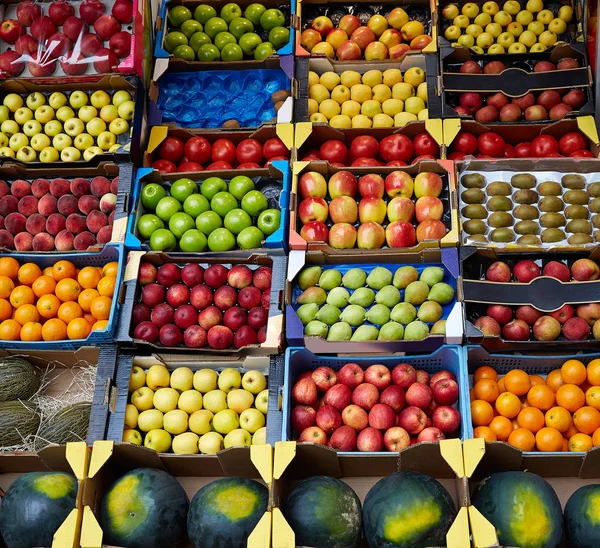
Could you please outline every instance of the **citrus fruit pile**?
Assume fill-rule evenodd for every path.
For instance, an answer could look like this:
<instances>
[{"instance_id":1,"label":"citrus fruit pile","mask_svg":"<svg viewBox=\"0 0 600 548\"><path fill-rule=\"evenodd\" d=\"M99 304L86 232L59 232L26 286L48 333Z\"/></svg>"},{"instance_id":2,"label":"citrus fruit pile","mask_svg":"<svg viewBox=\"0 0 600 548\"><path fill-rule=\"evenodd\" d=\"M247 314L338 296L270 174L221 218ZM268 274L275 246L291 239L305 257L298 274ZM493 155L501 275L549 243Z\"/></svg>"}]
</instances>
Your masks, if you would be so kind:
<instances>
[{"instance_id":1,"label":"citrus fruit pile","mask_svg":"<svg viewBox=\"0 0 600 548\"><path fill-rule=\"evenodd\" d=\"M474 385L470 392L472 423L474 427L474 436L489 441L503 441L523 451L559 452L563 451L584 452L600 444L600 359L593 360L586 366L580 361L571 359L565 362L560 369L551 370L545 377L537 375L528 375L524 370L514 369L500 378L495 370L488 366L479 367L473 374Z\"/></svg>"},{"instance_id":2,"label":"citrus fruit pile","mask_svg":"<svg viewBox=\"0 0 600 548\"><path fill-rule=\"evenodd\" d=\"M36 264L31 262L21 264L14 257L1 257L0 265L0 341L57 341L69 339L86 339L93 330L105 330L108 324L118 269L118 262L110 262L102 267L88 266L78 270L69 260L59 260L53 266L42 269Z\"/></svg>"}]
</instances>

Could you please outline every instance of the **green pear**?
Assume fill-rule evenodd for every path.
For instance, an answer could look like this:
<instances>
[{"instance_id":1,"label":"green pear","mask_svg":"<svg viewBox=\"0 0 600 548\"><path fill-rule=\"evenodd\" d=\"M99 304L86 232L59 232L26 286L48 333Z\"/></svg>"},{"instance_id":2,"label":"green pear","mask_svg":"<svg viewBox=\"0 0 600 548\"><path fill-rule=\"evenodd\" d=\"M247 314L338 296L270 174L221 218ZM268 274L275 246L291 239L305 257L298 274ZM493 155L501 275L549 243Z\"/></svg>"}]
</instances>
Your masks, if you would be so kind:
<instances>
[{"instance_id":1,"label":"green pear","mask_svg":"<svg viewBox=\"0 0 600 548\"><path fill-rule=\"evenodd\" d=\"M374 326L365 325L361 325L354 333L351 338L351 341L360 341L358 342L367 341L372 341L377 340L379 332L378 328Z\"/></svg>"},{"instance_id":2,"label":"green pear","mask_svg":"<svg viewBox=\"0 0 600 548\"><path fill-rule=\"evenodd\" d=\"M357 268L351 268L343 277L342 282L344 286L349 289L357 289L364 286L366 281L367 275L365 271L361 269Z\"/></svg>"},{"instance_id":3,"label":"green pear","mask_svg":"<svg viewBox=\"0 0 600 548\"><path fill-rule=\"evenodd\" d=\"M355 304L361 306L365 308L369 306L374 302L375 298L375 293L371 288L362 287L355 290L351 296L349 300L349 304Z\"/></svg>"},{"instance_id":4,"label":"green pear","mask_svg":"<svg viewBox=\"0 0 600 548\"><path fill-rule=\"evenodd\" d=\"M434 301L442 305L446 305L452 301L455 293L453 288L449 285L445 283L436 283L431 289L428 296L428 300Z\"/></svg>"},{"instance_id":5,"label":"green pear","mask_svg":"<svg viewBox=\"0 0 600 548\"><path fill-rule=\"evenodd\" d=\"M338 322L329 328L329 332L327 336L327 341L349 341L352 336L352 328L348 323L344 322Z\"/></svg>"},{"instance_id":6,"label":"green pear","mask_svg":"<svg viewBox=\"0 0 600 548\"><path fill-rule=\"evenodd\" d=\"M425 282L429 287L433 287L436 284L442 281L444 276L444 269L440 267L426 267L421 273L419 280Z\"/></svg>"},{"instance_id":7,"label":"green pear","mask_svg":"<svg viewBox=\"0 0 600 548\"><path fill-rule=\"evenodd\" d=\"M418 273L416 269L412 266L404 266L396 270L393 279L393 284L396 288L400 289L404 289L411 283L418 280Z\"/></svg>"},{"instance_id":8,"label":"green pear","mask_svg":"<svg viewBox=\"0 0 600 548\"><path fill-rule=\"evenodd\" d=\"M443 312L442 308L440 304L434 301L425 301L419 308L417 315L418 319L423 322L428 323L434 323L439 320L443 316Z\"/></svg>"},{"instance_id":9,"label":"green pear","mask_svg":"<svg viewBox=\"0 0 600 548\"><path fill-rule=\"evenodd\" d=\"M426 324L422 322L417 320L412 322L406 326L404 334L404 340L421 340L427 337L429 333L429 329Z\"/></svg>"},{"instance_id":10,"label":"green pear","mask_svg":"<svg viewBox=\"0 0 600 548\"><path fill-rule=\"evenodd\" d=\"M350 305L341 312L340 319L343 322L345 322L354 327L362 325L364 323L365 317L366 312L364 308L358 305Z\"/></svg>"},{"instance_id":11,"label":"green pear","mask_svg":"<svg viewBox=\"0 0 600 548\"><path fill-rule=\"evenodd\" d=\"M420 305L427 300L429 292L429 286L425 282L419 281L411 282L405 290L404 299L405 302L408 302L414 305Z\"/></svg>"},{"instance_id":12,"label":"green pear","mask_svg":"<svg viewBox=\"0 0 600 548\"><path fill-rule=\"evenodd\" d=\"M325 290L325 291L329 291L336 287L340 286L342 282L342 277L341 273L337 270L333 269L328 269L323 272L320 277L318 282L319 286Z\"/></svg>"},{"instance_id":13,"label":"green pear","mask_svg":"<svg viewBox=\"0 0 600 548\"><path fill-rule=\"evenodd\" d=\"M445 335L446 333L446 320L438 320L432 327L430 331L430 334L438 334Z\"/></svg>"},{"instance_id":14,"label":"green pear","mask_svg":"<svg viewBox=\"0 0 600 548\"><path fill-rule=\"evenodd\" d=\"M377 292L375 299L377 303L382 304L388 307L388 308L392 308L400 302L401 297L400 292L397 288L392 285L387 285Z\"/></svg>"},{"instance_id":15,"label":"green pear","mask_svg":"<svg viewBox=\"0 0 600 548\"><path fill-rule=\"evenodd\" d=\"M316 320L323 322L330 326L337 322L341 312L338 308L331 304L327 304L320 308L320 309L316 315Z\"/></svg>"},{"instance_id":16,"label":"green pear","mask_svg":"<svg viewBox=\"0 0 600 548\"><path fill-rule=\"evenodd\" d=\"M313 320L314 320L319 310L319 306L314 303L308 303L310 304L305 304L299 307L296 313L299 318L304 325L306 325Z\"/></svg>"},{"instance_id":17,"label":"green pear","mask_svg":"<svg viewBox=\"0 0 600 548\"><path fill-rule=\"evenodd\" d=\"M393 321L400 323L403 325L407 325L416 319L417 315L417 310L412 304L405 302L396 305L393 309L390 316Z\"/></svg>"},{"instance_id":18,"label":"green pear","mask_svg":"<svg viewBox=\"0 0 600 548\"><path fill-rule=\"evenodd\" d=\"M380 328L379 333L378 340L393 341L402 340L404 335L404 329L402 325L396 322L390 321L384 325Z\"/></svg>"},{"instance_id":19,"label":"green pear","mask_svg":"<svg viewBox=\"0 0 600 548\"><path fill-rule=\"evenodd\" d=\"M329 330L328 326L324 323L320 321L314 320L305 325L304 334L310 336L317 336L322 338L326 338Z\"/></svg>"},{"instance_id":20,"label":"green pear","mask_svg":"<svg viewBox=\"0 0 600 548\"><path fill-rule=\"evenodd\" d=\"M367 320L371 323L375 325L383 325L389 321L390 317L390 309L382 304L376 304L368 310L365 316Z\"/></svg>"},{"instance_id":21,"label":"green pear","mask_svg":"<svg viewBox=\"0 0 600 548\"><path fill-rule=\"evenodd\" d=\"M368 286L374 289L379 290L386 286L391 284L393 276L391 272L387 268L381 267L375 267L367 277L366 282Z\"/></svg>"},{"instance_id":22,"label":"green pear","mask_svg":"<svg viewBox=\"0 0 600 548\"><path fill-rule=\"evenodd\" d=\"M345 307L348 303L350 298L350 294L345 288L341 287L335 287L327 294L326 303L333 305L340 309Z\"/></svg>"},{"instance_id":23,"label":"green pear","mask_svg":"<svg viewBox=\"0 0 600 548\"><path fill-rule=\"evenodd\" d=\"M316 286L318 282L321 275L322 270L320 266L313 266L305 268L301 271L298 277L298 285L300 289L304 290L312 286Z\"/></svg>"},{"instance_id":24,"label":"green pear","mask_svg":"<svg viewBox=\"0 0 600 548\"><path fill-rule=\"evenodd\" d=\"M323 305L326 301L327 296L326 291L319 287L314 286L306 289L295 301L299 304L308 304L313 303L319 305Z\"/></svg>"}]
</instances>

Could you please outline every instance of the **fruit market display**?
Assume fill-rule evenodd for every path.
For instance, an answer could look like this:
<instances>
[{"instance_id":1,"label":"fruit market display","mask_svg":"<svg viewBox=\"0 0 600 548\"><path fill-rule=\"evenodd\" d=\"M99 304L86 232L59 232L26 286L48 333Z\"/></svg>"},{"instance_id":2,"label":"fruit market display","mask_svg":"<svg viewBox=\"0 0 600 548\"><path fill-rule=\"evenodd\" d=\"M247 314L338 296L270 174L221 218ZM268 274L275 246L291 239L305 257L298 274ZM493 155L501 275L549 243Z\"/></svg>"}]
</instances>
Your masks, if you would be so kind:
<instances>
[{"instance_id":1,"label":"fruit market display","mask_svg":"<svg viewBox=\"0 0 600 548\"><path fill-rule=\"evenodd\" d=\"M271 268L263 265L253 270L244 265L235 265L228 269L219 263L204 268L196 264L186 264L181 267L173 263L165 263L158 268L149 262L141 262L137 284L142 287L137 301L133 308L131 327L133 338L149 343L169 347L184 346L190 348L207 348L219 350L262 344L266 339L270 300Z\"/></svg>"},{"instance_id":2,"label":"fruit market display","mask_svg":"<svg viewBox=\"0 0 600 548\"><path fill-rule=\"evenodd\" d=\"M332 341L368 341L421 340L432 334L445 334L445 319L450 311L455 295L451 277L445 268L438 266L425 268L420 273L414 266L403 266L396 269L394 273L386 267L374 267L368 273L360 267L345 269L345 273L333 268L323 269L319 266L310 266L301 271L295 284L293 296L295 313L305 327L303 332L307 336L315 336Z\"/></svg>"},{"instance_id":3,"label":"fruit market display","mask_svg":"<svg viewBox=\"0 0 600 548\"><path fill-rule=\"evenodd\" d=\"M152 167L162 173L187 172L209 170L256 169L267 167L270 162L277 160L289 160L290 151L278 137L274 137L262 143L255 139L250 138L242 140L237 145L229 139L217 139L212 144L205 138L201 136L192 137L184 143L180 138L168 136L160 145L153 157Z\"/></svg>"},{"instance_id":4,"label":"fruit market display","mask_svg":"<svg viewBox=\"0 0 600 548\"><path fill-rule=\"evenodd\" d=\"M487 1L482 5L471 2L463 4L448 4L441 10L443 35L449 42L468 47L479 54L500 54L504 53L515 54L524 54L528 52L541 52L555 45L558 41L568 39L569 24L573 21L573 9L570 5L544 4L543 0L529 0L525 3L517 0L509 0L500 5L494 1Z\"/></svg>"},{"instance_id":5,"label":"fruit market display","mask_svg":"<svg viewBox=\"0 0 600 548\"><path fill-rule=\"evenodd\" d=\"M281 216L278 200L282 185L271 179L252 179L244 175L238 175L227 181L219 177L210 177L200 182L187 178L176 179L169 188L157 183L144 184L141 193L141 203L143 210L137 222L137 231L142 240L148 243L152 251L183 251L194 252L260 248L266 238L278 230L281 223ZM276 205L277 209L271 207L266 195L271 196L271 204Z\"/></svg>"},{"instance_id":6,"label":"fruit market display","mask_svg":"<svg viewBox=\"0 0 600 548\"><path fill-rule=\"evenodd\" d=\"M483 438L487 441L503 441L523 451L556 452L585 452L600 444L600 360L594 359L586 366L579 360L571 359L564 362L561 368L552 370L542 375L530 375L521 369L511 369L501 376L490 366L479 367L473 374L473 387L471 391L471 416L474 429L474 436Z\"/></svg>"},{"instance_id":7,"label":"fruit market display","mask_svg":"<svg viewBox=\"0 0 600 548\"><path fill-rule=\"evenodd\" d=\"M10 93L4 96L0 110L0 156L15 158L22 162L33 162L38 161L43 163L88 161L96 155L118 150L129 138L130 125L134 112L134 103L129 92L121 90L110 93L102 90L91 92L74 91L67 95L61 92L47 94L35 92L26 96Z\"/></svg>"},{"instance_id":8,"label":"fruit market display","mask_svg":"<svg viewBox=\"0 0 600 548\"><path fill-rule=\"evenodd\" d=\"M86 266L78 270L72 262L62 259L56 262L53 266L42 269L34 262L19 261L12 257L2 256L0 260L0 341L47 341L84 340L94 331L105 331L108 327L118 271L118 262L110 262L102 267Z\"/></svg>"},{"instance_id":9,"label":"fruit market display","mask_svg":"<svg viewBox=\"0 0 600 548\"><path fill-rule=\"evenodd\" d=\"M377 13L371 16L365 26L362 22L363 14L357 9L358 16L348 12L340 18L338 13L335 14L336 24L326 15L320 15L314 18L300 35L300 46L312 55L323 55L331 59L335 58L341 61L400 59L411 50L421 51L432 42L432 38L426 31L416 6L405 6L409 12L413 12L420 19L413 18L401 7L396 7L387 12Z\"/></svg>"},{"instance_id":10,"label":"fruit market display","mask_svg":"<svg viewBox=\"0 0 600 548\"><path fill-rule=\"evenodd\" d=\"M0 26L0 70L10 77L80 76L84 74L112 73L122 60L130 55L132 38L133 2L129 0L117 0L111 3L104 3L97 0L70 1L58 0L49 3L28 0L5 5L4 18Z\"/></svg>"},{"instance_id":11,"label":"fruit market display","mask_svg":"<svg viewBox=\"0 0 600 548\"><path fill-rule=\"evenodd\" d=\"M118 192L119 177L110 180L103 176L98 176L90 179L79 177L68 180L64 178L38 178L31 181L21 179L10 181L0 180L0 247L22 252L37 251L60 251L85 250L97 244L105 244L111 240Z\"/></svg>"},{"instance_id":12,"label":"fruit market display","mask_svg":"<svg viewBox=\"0 0 600 548\"><path fill-rule=\"evenodd\" d=\"M264 444L266 440L266 418L268 402L267 380L262 372L254 370L241 373L239 369L228 368L218 372L212 369L200 369L195 372L184 366L170 371L163 365L158 364L150 367L147 371L136 365L132 367L129 384L129 395L125 415L123 441L146 446L160 453L172 452L176 454L213 454L230 447Z\"/></svg>"},{"instance_id":13,"label":"fruit market display","mask_svg":"<svg viewBox=\"0 0 600 548\"><path fill-rule=\"evenodd\" d=\"M168 12L168 32L165 36L163 46L174 57L189 61L241 61L245 59L262 60L275 54L290 41L289 19L277 8L267 8L261 4L250 4L243 10L237 3L228 3L221 8L219 14L214 7L207 5L197 6L193 13L188 7L181 5L171 7Z\"/></svg>"},{"instance_id":14,"label":"fruit market display","mask_svg":"<svg viewBox=\"0 0 600 548\"><path fill-rule=\"evenodd\" d=\"M427 85L425 71L416 65L403 73L398 69L393 68L383 71L376 69L368 70L364 74L351 70L346 70L339 74L330 70L320 75L313 71L309 71L308 80L308 115L311 122L327 122L334 128L370 128L401 127L412 121L427 119Z\"/></svg>"},{"instance_id":15,"label":"fruit market display","mask_svg":"<svg viewBox=\"0 0 600 548\"><path fill-rule=\"evenodd\" d=\"M485 173L466 171L460 178L460 209L465 243L491 243L500 245L512 242L528 245L555 245L566 244L577 245L593 243L596 239L600 208L600 183L596 182L593 174L566 173L546 171L530 173L517 173L510 171L494 171Z\"/></svg>"},{"instance_id":16,"label":"fruit market display","mask_svg":"<svg viewBox=\"0 0 600 548\"><path fill-rule=\"evenodd\" d=\"M447 234L449 221L448 193L442 194L444 181L440 175L432 171L421 171L413 178L407 171L395 171L381 175L372 173L357 177L349 171L341 170L326 178L318 172L308 171L301 175L298 182L299 199L297 209L298 228L302 237L308 242L328 242L333 249L347 249L357 247L361 249L398 248L410 248L424 241L439 241Z\"/></svg>"},{"instance_id":17,"label":"fruit market display","mask_svg":"<svg viewBox=\"0 0 600 548\"><path fill-rule=\"evenodd\" d=\"M291 389L292 408L289 419L293 430L298 436L298 442L307 442L330 446L339 451L379 452L384 451L398 452L415 443L426 441L438 441L447 437L457 437L462 420L459 411L455 406L459 397L459 388L455 375L447 370L441 370L431 375L423 370L416 370L408 363L400 363L392 369L380 364L370 366L364 369L356 363L347 363L337 372L325 365L303 373L295 381Z\"/></svg>"}]
</instances>

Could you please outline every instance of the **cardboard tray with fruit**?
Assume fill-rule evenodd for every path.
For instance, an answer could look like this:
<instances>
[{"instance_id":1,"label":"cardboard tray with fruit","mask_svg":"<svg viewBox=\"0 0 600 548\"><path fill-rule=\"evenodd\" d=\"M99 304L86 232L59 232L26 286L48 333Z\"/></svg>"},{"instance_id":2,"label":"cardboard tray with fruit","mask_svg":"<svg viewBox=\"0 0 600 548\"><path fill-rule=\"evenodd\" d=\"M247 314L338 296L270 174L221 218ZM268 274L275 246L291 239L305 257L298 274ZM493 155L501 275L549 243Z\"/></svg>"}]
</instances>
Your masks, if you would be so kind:
<instances>
[{"instance_id":1,"label":"cardboard tray with fruit","mask_svg":"<svg viewBox=\"0 0 600 548\"><path fill-rule=\"evenodd\" d=\"M372 257L366 256L359 249L353 254L335 256L320 252L291 252L286 290L286 337L289 345L305 347L316 354L335 354L342 353L357 354L409 352L432 352L445 344L461 344L463 336L462 308L454 293L459 272L457 251L453 248L429 248L419 252L396 255L394 264L378 265L376 279L367 281L367 274L377 270ZM350 303L349 315L362 314L361 324L353 317L341 317L340 308L346 309ZM384 269L396 277L396 283L379 288L389 275ZM420 288L420 297L408 296L405 289L412 283L416 284L408 293ZM349 290L361 290L351 304ZM388 324L384 334L379 340L377 324L383 329ZM374 291L364 285L370 285L381 293L374 306L376 296ZM429 301L419 316L415 306L420 306ZM420 280L421 276L428 267L427 280ZM345 283L342 276L352 270ZM374 311L367 316L366 308ZM321 282L321 273L326 275ZM400 291L404 293L404 303ZM436 301L438 306L429 302ZM439 283L438 289L432 289ZM330 331L337 322L337 327Z\"/></svg>"},{"instance_id":2,"label":"cardboard tray with fruit","mask_svg":"<svg viewBox=\"0 0 600 548\"><path fill-rule=\"evenodd\" d=\"M203 8L196 14L197 7L201 4L196 0L173 0L161 3L160 12L156 21L156 42L154 52L155 62L154 79L158 80L163 72L169 69L182 70L214 70L235 68L236 62L255 69L265 68L264 58L269 57L278 57L282 68L292 77L294 69L293 58L287 57L293 55L295 2L286 2L282 0L267 0L261 4L266 10L273 9L279 12L269 12L264 19L267 29L261 25L260 20L265 11L257 8L251 0L242 0L235 3L240 11L224 1L217 0L202 3ZM235 41L228 36L228 43L237 45L243 35L247 33L256 34L263 40L262 44L270 44L272 47L264 46L265 52L256 59L252 53L257 46L252 43L246 54L241 47L230 50L231 59L224 60L214 50L206 52L206 58L198 59L198 51L204 44L212 44L202 35L202 41L193 47L193 58L188 59L175 56L173 44L168 44L167 36L173 31L183 33L191 43L193 33L205 31L207 23L213 18L222 18L224 5L229 5L225 13L227 19L221 29L215 27L213 39L221 32L226 32L229 24L229 34L234 37ZM184 33L182 30L182 21L195 21L202 26L188 23ZM182 38L178 35L176 45L185 45ZM242 18L245 20L232 25L235 18ZM269 33L275 27L278 32L273 36ZM254 11L246 12L251 4ZM282 16L285 24L279 26ZM274 39L276 43L271 42L270 37ZM181 10L182 7L191 11ZM231 33L232 27L236 34ZM225 49L225 43L220 49ZM248 14L253 20L248 19Z\"/></svg>"},{"instance_id":3,"label":"cardboard tray with fruit","mask_svg":"<svg viewBox=\"0 0 600 548\"><path fill-rule=\"evenodd\" d=\"M0 166L0 186L4 195L0 200L0 214L6 220L10 215L12 220L0 231L0 246L3 253L33 251L83 251L99 247L109 242L124 243L127 223L126 197L133 182L132 164L122 163L98 162L97 167L57 167L53 169L37 163L35 169L26 164L16 164L11 161ZM65 180L71 187L61 186L58 181L53 185L55 179ZM93 213L98 222L96 227L93 218L88 228L87 223ZM59 208L58 201L64 196L63 200ZM95 180L93 190L90 182Z\"/></svg>"},{"instance_id":4,"label":"cardboard tray with fruit","mask_svg":"<svg viewBox=\"0 0 600 548\"><path fill-rule=\"evenodd\" d=\"M122 344L123 348L138 348L148 346L162 351L168 348L170 352L184 351L210 355L271 355L279 353L283 343L282 339L284 326L283 299L287 262L286 257L257 252L237 252L227 256L204 258L198 254L181 254L173 255L166 253L133 251L129 253L124 283L124 297L115 340ZM215 344L207 346L206 333L195 333L188 339L183 339L181 333L174 339L177 344L168 346L159 342L158 330L155 326L156 336L150 336L149 331L145 332L145 339L134 337L134 329L141 323L134 308L136 304L142 301L142 285L138 277L149 274L139 271L142 264L154 265L154 270L165 264L173 264L179 267L195 263L205 269L213 265L247 265L251 271L263 267L271 269L270 289L265 290L264 308L269 308L263 331L265 339L263 343L251 342L256 340L256 334L237 348L232 343L231 339L220 337L218 343L228 339L229 344L224 349L222 344ZM212 309L212 292L208 301L204 297L202 306L198 305L195 311ZM210 321L213 326L223 326L222 314L218 322ZM159 304L164 302L164 288L161 297ZM144 302L149 316L150 305ZM146 317L143 323L150 324ZM215 279L221 279L221 272ZM184 342L190 343L186 348ZM149 280L143 280L146 285ZM137 315L134 321L134 311ZM156 280L156 271L153 276Z\"/></svg>"}]
</instances>

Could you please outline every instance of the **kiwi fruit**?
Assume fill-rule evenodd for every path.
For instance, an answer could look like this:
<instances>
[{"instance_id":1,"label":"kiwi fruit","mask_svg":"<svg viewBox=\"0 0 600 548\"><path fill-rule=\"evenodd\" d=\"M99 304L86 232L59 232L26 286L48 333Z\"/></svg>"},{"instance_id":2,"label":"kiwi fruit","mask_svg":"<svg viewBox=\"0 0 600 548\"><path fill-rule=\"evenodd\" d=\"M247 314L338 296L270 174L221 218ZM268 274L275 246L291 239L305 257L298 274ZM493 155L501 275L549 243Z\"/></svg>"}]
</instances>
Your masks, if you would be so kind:
<instances>
[{"instance_id":1,"label":"kiwi fruit","mask_svg":"<svg viewBox=\"0 0 600 548\"><path fill-rule=\"evenodd\" d=\"M565 225L566 223L565 217L561 213L552 212L550 213L546 213L541 216L540 221L541 226L545 228L557 228Z\"/></svg>"},{"instance_id":2,"label":"kiwi fruit","mask_svg":"<svg viewBox=\"0 0 600 548\"><path fill-rule=\"evenodd\" d=\"M574 204L576 205L571 205L566 208L565 213L566 217L570 219L587 219L588 215L588 209L584 206ZM600 201L598 205L600 206Z\"/></svg>"},{"instance_id":3,"label":"kiwi fruit","mask_svg":"<svg viewBox=\"0 0 600 548\"><path fill-rule=\"evenodd\" d=\"M476 234L469 236L467 239L467 243L488 243L488 239L482 234Z\"/></svg>"},{"instance_id":4,"label":"kiwi fruit","mask_svg":"<svg viewBox=\"0 0 600 548\"><path fill-rule=\"evenodd\" d=\"M282 108L285 103L284 101L279 101L274 104L274 109L277 114L281 108Z\"/></svg>"},{"instance_id":5,"label":"kiwi fruit","mask_svg":"<svg viewBox=\"0 0 600 548\"><path fill-rule=\"evenodd\" d=\"M538 190L539 194L543 196L560 196L563 190L561 186L558 182L549 181L545 181L539 185Z\"/></svg>"},{"instance_id":6,"label":"kiwi fruit","mask_svg":"<svg viewBox=\"0 0 600 548\"><path fill-rule=\"evenodd\" d=\"M470 204L483 204L485 200L485 195L483 191L479 189L473 188L465 191L461 194L461 198L465 203Z\"/></svg>"},{"instance_id":7,"label":"kiwi fruit","mask_svg":"<svg viewBox=\"0 0 600 548\"><path fill-rule=\"evenodd\" d=\"M285 100L289 97L291 96L290 91L286 90L280 90L275 92L271 95L271 99L274 105L280 102L285 102Z\"/></svg>"},{"instance_id":8,"label":"kiwi fruit","mask_svg":"<svg viewBox=\"0 0 600 548\"><path fill-rule=\"evenodd\" d=\"M584 190L569 190L564 194L563 198L566 203L572 204L587 205L589 198L589 194Z\"/></svg>"},{"instance_id":9,"label":"kiwi fruit","mask_svg":"<svg viewBox=\"0 0 600 548\"><path fill-rule=\"evenodd\" d=\"M463 223L462 228L463 226L463 231L470 235L477 234L485 234L487 228L486 223L480 220L470 220Z\"/></svg>"},{"instance_id":10,"label":"kiwi fruit","mask_svg":"<svg viewBox=\"0 0 600 548\"><path fill-rule=\"evenodd\" d=\"M232 119L224 122L221 127L227 129L236 129L240 128L240 125L238 121L234 119Z\"/></svg>"},{"instance_id":11,"label":"kiwi fruit","mask_svg":"<svg viewBox=\"0 0 600 548\"><path fill-rule=\"evenodd\" d=\"M584 189L586 183L585 179L582 175L576 174L569 174L562 177L561 183L564 188L573 189Z\"/></svg>"},{"instance_id":12,"label":"kiwi fruit","mask_svg":"<svg viewBox=\"0 0 600 548\"><path fill-rule=\"evenodd\" d=\"M548 228L543 231L541 235L541 239L543 243L554 243L559 242L565 239L565 233L561 230L557 228Z\"/></svg>"},{"instance_id":13,"label":"kiwi fruit","mask_svg":"<svg viewBox=\"0 0 600 548\"><path fill-rule=\"evenodd\" d=\"M593 182L595 183L591 183L588 187L588 193L593 197L600 197L600 182Z\"/></svg>"},{"instance_id":14,"label":"kiwi fruit","mask_svg":"<svg viewBox=\"0 0 600 548\"><path fill-rule=\"evenodd\" d=\"M533 190L527 189L522 189L517 191L513 197L514 201L520 204L530 205L538 202L539 196L537 192Z\"/></svg>"},{"instance_id":15,"label":"kiwi fruit","mask_svg":"<svg viewBox=\"0 0 600 548\"><path fill-rule=\"evenodd\" d=\"M563 211L564 207L564 203L560 198L553 196L547 196L543 198L539 201L539 206L540 211L545 212L554 212Z\"/></svg>"},{"instance_id":16,"label":"kiwi fruit","mask_svg":"<svg viewBox=\"0 0 600 548\"><path fill-rule=\"evenodd\" d=\"M600 213L600 197L592 199L588 205L589 211L592 213Z\"/></svg>"},{"instance_id":17,"label":"kiwi fruit","mask_svg":"<svg viewBox=\"0 0 600 548\"><path fill-rule=\"evenodd\" d=\"M539 232L539 225L537 222L530 220L526 220L524 221L520 221L515 224L514 229L517 234L521 235L538 234Z\"/></svg>"},{"instance_id":18,"label":"kiwi fruit","mask_svg":"<svg viewBox=\"0 0 600 548\"><path fill-rule=\"evenodd\" d=\"M568 239L568 243L572 245L578 245L590 243L593 243L593 238L589 234L577 233L571 235Z\"/></svg>"},{"instance_id":19,"label":"kiwi fruit","mask_svg":"<svg viewBox=\"0 0 600 548\"><path fill-rule=\"evenodd\" d=\"M526 235L521 236L517 239L516 243L524 245L540 245L540 240L538 236L532 234L528 234Z\"/></svg>"},{"instance_id":20,"label":"kiwi fruit","mask_svg":"<svg viewBox=\"0 0 600 548\"><path fill-rule=\"evenodd\" d=\"M488 219L488 225L495 228L508 227L513 225L514 219L510 213L506 212L499 211L491 214Z\"/></svg>"},{"instance_id":21,"label":"kiwi fruit","mask_svg":"<svg viewBox=\"0 0 600 548\"><path fill-rule=\"evenodd\" d=\"M533 175L529 174L516 174L511 179L511 185L516 188L521 189L530 189L536 187L536 179Z\"/></svg>"},{"instance_id":22,"label":"kiwi fruit","mask_svg":"<svg viewBox=\"0 0 600 548\"><path fill-rule=\"evenodd\" d=\"M509 211L513 209L513 204L510 198L503 196L493 196L487 202L486 206L489 211Z\"/></svg>"},{"instance_id":23,"label":"kiwi fruit","mask_svg":"<svg viewBox=\"0 0 600 548\"><path fill-rule=\"evenodd\" d=\"M592 226L591 222L586 219L574 219L569 222L566 226L566 231L570 233L576 233L591 234L592 230Z\"/></svg>"},{"instance_id":24,"label":"kiwi fruit","mask_svg":"<svg viewBox=\"0 0 600 548\"><path fill-rule=\"evenodd\" d=\"M506 243L514 241L515 236L513 231L509 228L497 228L490 233L490 240L497 243Z\"/></svg>"},{"instance_id":25,"label":"kiwi fruit","mask_svg":"<svg viewBox=\"0 0 600 548\"><path fill-rule=\"evenodd\" d=\"M510 196L512 193L512 189L509 183L500 181L496 181L488 185L486 191L489 196Z\"/></svg>"},{"instance_id":26,"label":"kiwi fruit","mask_svg":"<svg viewBox=\"0 0 600 548\"><path fill-rule=\"evenodd\" d=\"M592 223L595 229L596 228L600 228L600 215L594 215L592 218Z\"/></svg>"},{"instance_id":27,"label":"kiwi fruit","mask_svg":"<svg viewBox=\"0 0 600 548\"><path fill-rule=\"evenodd\" d=\"M472 173L463 176L460 181L463 187L468 188L476 188L480 189L485 187L485 178L480 174L476 173Z\"/></svg>"},{"instance_id":28,"label":"kiwi fruit","mask_svg":"<svg viewBox=\"0 0 600 548\"><path fill-rule=\"evenodd\" d=\"M484 206L477 204L469 204L462 209L461 212L464 217L471 219L485 219L488 213Z\"/></svg>"},{"instance_id":29,"label":"kiwi fruit","mask_svg":"<svg viewBox=\"0 0 600 548\"><path fill-rule=\"evenodd\" d=\"M520 219L527 220L537 219L539 216L538 209L530 205L520 205L515 208L513 213L515 217Z\"/></svg>"}]
</instances>

